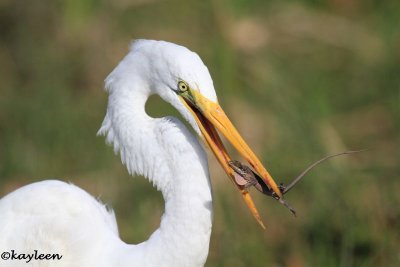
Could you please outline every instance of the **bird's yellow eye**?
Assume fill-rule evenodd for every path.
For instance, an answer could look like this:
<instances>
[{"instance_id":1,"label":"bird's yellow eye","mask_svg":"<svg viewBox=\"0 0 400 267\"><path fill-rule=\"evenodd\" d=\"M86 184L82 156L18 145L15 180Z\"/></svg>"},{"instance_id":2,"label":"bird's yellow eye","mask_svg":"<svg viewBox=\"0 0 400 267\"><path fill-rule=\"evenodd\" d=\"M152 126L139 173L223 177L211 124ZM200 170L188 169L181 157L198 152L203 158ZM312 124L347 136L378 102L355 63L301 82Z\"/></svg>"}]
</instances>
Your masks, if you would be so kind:
<instances>
[{"instance_id":1,"label":"bird's yellow eye","mask_svg":"<svg viewBox=\"0 0 400 267\"><path fill-rule=\"evenodd\" d=\"M188 90L189 88L188 84L187 83L183 81L179 81L178 84L178 88L180 92L184 92Z\"/></svg>"}]
</instances>

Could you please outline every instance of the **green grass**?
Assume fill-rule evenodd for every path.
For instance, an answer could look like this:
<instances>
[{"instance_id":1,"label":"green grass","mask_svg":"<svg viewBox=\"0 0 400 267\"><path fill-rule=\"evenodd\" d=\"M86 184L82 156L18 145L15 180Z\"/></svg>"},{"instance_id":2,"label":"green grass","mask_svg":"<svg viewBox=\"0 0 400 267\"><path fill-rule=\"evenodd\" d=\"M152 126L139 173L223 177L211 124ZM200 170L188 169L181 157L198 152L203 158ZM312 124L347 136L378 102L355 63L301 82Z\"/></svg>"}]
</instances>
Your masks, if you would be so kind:
<instances>
[{"instance_id":1,"label":"green grass","mask_svg":"<svg viewBox=\"0 0 400 267\"><path fill-rule=\"evenodd\" d=\"M215 217L208 266L400 266L400 155L399 151L400 131L400 19L400 3L396 1L242 1L115 1L34 1L28 5L23 1L8 1L0 3L0 74L0 196L26 183L53 177L71 181L108 203L115 208L122 238L128 242L139 242L147 237L158 225L163 209L162 197L143 178L130 178L119 160L96 133L105 113L106 95L102 90L104 78L125 54L130 41L135 38L162 39L182 44L199 53L210 70L223 107L278 181L287 182L310 163L323 156L345 150L371 148L368 152L336 159L317 168L286 197L300 215L294 219L287 210L274 201L255 194L255 199L268 227L264 232L251 217L233 186L224 186L229 183L211 157L213 176ZM153 99L148 106L149 113L159 116L175 113L158 99Z\"/></svg>"}]
</instances>

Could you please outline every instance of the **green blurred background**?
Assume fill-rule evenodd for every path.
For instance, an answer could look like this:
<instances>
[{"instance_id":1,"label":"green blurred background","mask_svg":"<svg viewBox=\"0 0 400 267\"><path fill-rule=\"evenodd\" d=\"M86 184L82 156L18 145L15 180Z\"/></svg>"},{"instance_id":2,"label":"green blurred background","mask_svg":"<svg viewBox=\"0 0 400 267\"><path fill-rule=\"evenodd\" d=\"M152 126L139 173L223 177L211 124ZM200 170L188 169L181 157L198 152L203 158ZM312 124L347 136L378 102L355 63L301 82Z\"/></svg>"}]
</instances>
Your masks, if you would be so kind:
<instances>
[{"instance_id":1,"label":"green blurred background","mask_svg":"<svg viewBox=\"0 0 400 267\"><path fill-rule=\"evenodd\" d=\"M92 0L45 1L0 0L0 196L28 183L53 177L73 182L115 208L122 239L131 243L143 241L158 225L163 209L162 197L145 179L129 177L119 159L96 133L105 113L107 96L103 89L103 80L124 55L131 40L137 38L163 39L184 45L199 53L210 70L222 105L251 146L262 159L277 181L287 182L313 161L325 155L352 149L372 148L367 152L335 159L318 167L288 195L287 199L298 211L297 219L276 202L254 192L255 200L268 227L266 231L262 230L248 212L240 196L216 163L214 158L210 157L214 190L214 225L207 266L400 266L400 146L400 1L356 0L303 1L219 0L194 1L130 0L98 1ZM148 106L149 113L155 116L177 114L159 99L153 97Z\"/></svg>"}]
</instances>

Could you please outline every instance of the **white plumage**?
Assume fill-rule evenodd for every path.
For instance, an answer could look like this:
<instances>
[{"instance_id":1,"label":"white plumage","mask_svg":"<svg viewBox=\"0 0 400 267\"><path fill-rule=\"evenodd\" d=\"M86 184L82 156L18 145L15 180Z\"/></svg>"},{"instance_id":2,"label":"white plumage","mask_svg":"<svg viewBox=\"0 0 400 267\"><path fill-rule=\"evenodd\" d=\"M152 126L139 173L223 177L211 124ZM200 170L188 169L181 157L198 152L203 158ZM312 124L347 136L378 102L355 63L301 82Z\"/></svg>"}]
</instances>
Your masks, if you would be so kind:
<instances>
[{"instance_id":1,"label":"white plumage","mask_svg":"<svg viewBox=\"0 0 400 267\"><path fill-rule=\"evenodd\" d=\"M34 183L23 187L7 195L0 200L0 252L14 250L18 253L32 253L35 249L42 253L58 253L62 255L62 260L32 260L28 264L20 260L0 260L0 266L70 266L84 267L175 266L203 266L207 258L212 222L212 197L206 155L202 147L178 119L172 117L152 118L145 113L145 102L151 94L158 94L166 101L172 104L211 147L228 174L233 174L224 164L230 159L227 155L223 157L217 153L226 153L223 147L213 148L213 140L217 145L220 141L216 135L207 138L207 132L211 132L212 119L208 113L211 104L218 103L210 74L198 55L181 46L161 41L140 40L133 43L129 53L106 79L106 89L109 94L107 113L99 131L120 155L130 174L141 174L151 181L162 193L165 203L165 212L162 217L160 227L144 242L137 245L129 245L120 240L114 213L83 190L73 185L60 181L50 180ZM216 111L219 115L221 111L217 106ZM186 91L182 84L188 86ZM241 188L243 194L248 193Z\"/></svg>"}]
</instances>

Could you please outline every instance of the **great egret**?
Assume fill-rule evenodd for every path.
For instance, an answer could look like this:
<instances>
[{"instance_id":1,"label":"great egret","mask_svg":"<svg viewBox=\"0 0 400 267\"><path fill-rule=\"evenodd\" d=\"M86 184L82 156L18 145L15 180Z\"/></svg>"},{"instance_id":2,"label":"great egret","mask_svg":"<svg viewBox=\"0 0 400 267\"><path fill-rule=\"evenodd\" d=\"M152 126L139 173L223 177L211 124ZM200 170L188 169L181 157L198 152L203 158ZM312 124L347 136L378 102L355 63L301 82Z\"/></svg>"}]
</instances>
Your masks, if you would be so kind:
<instances>
[{"instance_id":1,"label":"great egret","mask_svg":"<svg viewBox=\"0 0 400 267\"><path fill-rule=\"evenodd\" d=\"M134 266L203 266L207 258L212 224L212 196L206 155L201 145L179 120L173 117L153 118L145 113L145 103L150 95L157 94L175 107L209 146L226 172L234 180L234 173L229 164L230 159L218 135L217 130L223 134L261 176L270 189L274 191L277 198L281 197L281 192L274 181L232 125L219 105L209 71L198 55L184 47L163 41L137 40L132 44L129 52L107 78L105 82L109 97L106 115L98 134L106 136L107 143L112 144L115 152L119 153L130 174L139 174L149 179L162 194L165 202L165 210L159 227L148 240L136 245L127 244L120 240L114 213L82 189L64 182L53 180L42 181L25 186L3 197L0 202L0 253L13 250L14 256L33 253L57 253L63 256L61 260L33 259L35 266L123 267ZM255 207L244 185L236 184L253 215L262 223ZM0 266L26 265L25 260L0 259Z\"/></svg>"}]
</instances>

